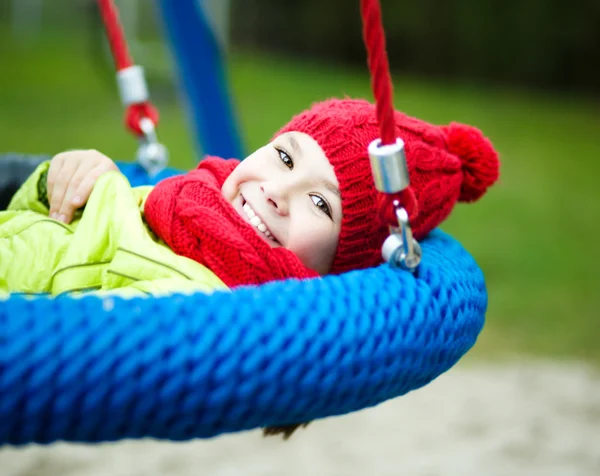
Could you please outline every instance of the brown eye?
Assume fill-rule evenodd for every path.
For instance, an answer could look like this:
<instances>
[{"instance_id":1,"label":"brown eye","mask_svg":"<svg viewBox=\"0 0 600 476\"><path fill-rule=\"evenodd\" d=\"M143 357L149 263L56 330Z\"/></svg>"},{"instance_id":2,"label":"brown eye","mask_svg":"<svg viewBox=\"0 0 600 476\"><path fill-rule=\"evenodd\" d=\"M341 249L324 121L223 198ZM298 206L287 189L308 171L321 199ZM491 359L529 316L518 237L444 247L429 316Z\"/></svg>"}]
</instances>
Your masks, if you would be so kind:
<instances>
[{"instance_id":1,"label":"brown eye","mask_svg":"<svg viewBox=\"0 0 600 476\"><path fill-rule=\"evenodd\" d=\"M276 148L277 151L281 160L290 170L293 169L294 165L293 161L289 155L283 150L278 148Z\"/></svg>"},{"instance_id":2,"label":"brown eye","mask_svg":"<svg viewBox=\"0 0 600 476\"><path fill-rule=\"evenodd\" d=\"M323 198L318 195L310 195L311 199L316 207L324 213L332 219L332 215L331 210L328 204Z\"/></svg>"}]
</instances>

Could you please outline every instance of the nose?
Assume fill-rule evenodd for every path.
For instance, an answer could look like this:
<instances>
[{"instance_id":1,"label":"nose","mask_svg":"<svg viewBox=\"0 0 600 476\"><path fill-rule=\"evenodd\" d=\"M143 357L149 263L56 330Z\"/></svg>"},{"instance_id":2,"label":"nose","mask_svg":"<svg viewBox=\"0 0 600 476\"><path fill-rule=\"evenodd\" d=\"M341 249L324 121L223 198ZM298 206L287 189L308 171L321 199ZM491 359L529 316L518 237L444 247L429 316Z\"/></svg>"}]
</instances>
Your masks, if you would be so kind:
<instances>
[{"instance_id":1,"label":"nose","mask_svg":"<svg viewBox=\"0 0 600 476\"><path fill-rule=\"evenodd\" d=\"M260 188L263 193L267 203L275 209L276 213L283 216L287 215L289 210L288 205L288 198L287 190L285 186L274 181L269 181L267 182L261 182Z\"/></svg>"}]
</instances>

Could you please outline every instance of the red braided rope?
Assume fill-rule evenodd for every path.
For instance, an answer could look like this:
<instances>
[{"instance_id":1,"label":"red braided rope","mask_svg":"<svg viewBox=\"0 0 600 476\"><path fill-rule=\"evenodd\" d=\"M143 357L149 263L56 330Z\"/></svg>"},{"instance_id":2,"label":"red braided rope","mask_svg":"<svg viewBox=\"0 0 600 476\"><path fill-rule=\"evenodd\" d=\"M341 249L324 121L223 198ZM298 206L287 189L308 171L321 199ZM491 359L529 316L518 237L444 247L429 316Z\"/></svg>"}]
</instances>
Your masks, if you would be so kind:
<instances>
[{"instance_id":1,"label":"red braided rope","mask_svg":"<svg viewBox=\"0 0 600 476\"><path fill-rule=\"evenodd\" d=\"M100 9L105 28L117 71L124 69L133 65L133 61L128 49L127 43L119 16L117 8L112 0L98 0L98 4Z\"/></svg>"},{"instance_id":2,"label":"red braided rope","mask_svg":"<svg viewBox=\"0 0 600 476\"><path fill-rule=\"evenodd\" d=\"M376 110L382 145L392 144L396 142L396 127L393 103L393 86L390 75L380 3L379 0L360 0L363 29L363 39L367 50L368 62L371 78L371 84L376 103ZM396 202L406 209L411 221L415 219L418 212L418 205L413 190L409 187L403 191L393 194L380 193L378 203L379 213L381 220L391 226L398 226L398 221L396 215Z\"/></svg>"},{"instance_id":3,"label":"red braided rope","mask_svg":"<svg viewBox=\"0 0 600 476\"><path fill-rule=\"evenodd\" d=\"M98 0L98 3L117 71L133 66L133 60L130 54L122 25L120 21L117 8L113 0ZM146 101L141 103L128 105L126 110L125 117L125 124L133 133L139 136L144 134L139 125L142 118L149 118L156 125L159 119L158 111L150 102Z\"/></svg>"},{"instance_id":4,"label":"red braided rope","mask_svg":"<svg viewBox=\"0 0 600 476\"><path fill-rule=\"evenodd\" d=\"M367 51L369 68L371 76L371 84L376 102L377 117L380 129L380 135L383 145L396 143L395 124L393 102L393 87L390 74L380 5L379 0L360 0L361 14L363 25L363 38Z\"/></svg>"}]
</instances>

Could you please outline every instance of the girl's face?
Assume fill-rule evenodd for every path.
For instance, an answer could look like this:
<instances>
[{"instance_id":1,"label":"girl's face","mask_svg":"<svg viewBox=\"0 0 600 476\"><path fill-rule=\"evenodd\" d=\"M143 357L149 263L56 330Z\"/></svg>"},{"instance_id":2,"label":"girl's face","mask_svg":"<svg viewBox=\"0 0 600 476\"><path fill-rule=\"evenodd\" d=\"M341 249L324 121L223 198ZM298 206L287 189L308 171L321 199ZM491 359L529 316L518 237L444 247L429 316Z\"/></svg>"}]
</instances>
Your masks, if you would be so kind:
<instances>
[{"instance_id":1,"label":"girl's face","mask_svg":"<svg viewBox=\"0 0 600 476\"><path fill-rule=\"evenodd\" d=\"M282 246L296 254L304 265L322 275L327 274L331 267L337 247L342 218L341 196L337 179L333 168L318 143L308 135L300 132L288 132L279 136L267 145L257 150L238 165L222 185L222 194L247 221L252 224L259 235L273 247Z\"/></svg>"}]
</instances>

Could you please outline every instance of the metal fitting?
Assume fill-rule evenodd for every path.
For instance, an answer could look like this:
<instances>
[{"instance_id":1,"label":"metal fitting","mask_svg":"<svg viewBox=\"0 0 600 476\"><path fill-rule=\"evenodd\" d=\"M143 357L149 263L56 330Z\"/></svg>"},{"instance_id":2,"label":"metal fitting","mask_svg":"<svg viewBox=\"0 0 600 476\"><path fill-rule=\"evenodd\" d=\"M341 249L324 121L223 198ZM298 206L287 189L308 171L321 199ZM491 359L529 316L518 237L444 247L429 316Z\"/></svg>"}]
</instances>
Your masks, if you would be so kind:
<instances>
[{"instance_id":1,"label":"metal fitting","mask_svg":"<svg viewBox=\"0 0 600 476\"><path fill-rule=\"evenodd\" d=\"M412 229L409 222L408 214L404 208L396 206L396 214L399 225L389 237L385 241L382 247L382 253L384 260L392 265L409 271L414 272L420 263L422 256L422 251L420 246L417 241L413 239Z\"/></svg>"},{"instance_id":2,"label":"metal fitting","mask_svg":"<svg viewBox=\"0 0 600 476\"><path fill-rule=\"evenodd\" d=\"M386 145L381 146L381 139L376 139L369 144L368 149L373 176L376 188L381 192L386 193L396 193L401 191L408 187L410 183L404 148L404 142L399 137L394 144Z\"/></svg>"},{"instance_id":3,"label":"metal fitting","mask_svg":"<svg viewBox=\"0 0 600 476\"><path fill-rule=\"evenodd\" d=\"M165 146L158 142L154 122L146 117L140 120L140 127L143 133L143 137L140 142L137 152L137 160L147 172L150 177L153 177L165 168L168 162L168 152Z\"/></svg>"},{"instance_id":4,"label":"metal fitting","mask_svg":"<svg viewBox=\"0 0 600 476\"><path fill-rule=\"evenodd\" d=\"M122 105L127 106L148 101L149 97L148 87L146 82L143 68L140 66L134 65L117 72L117 83Z\"/></svg>"}]
</instances>

